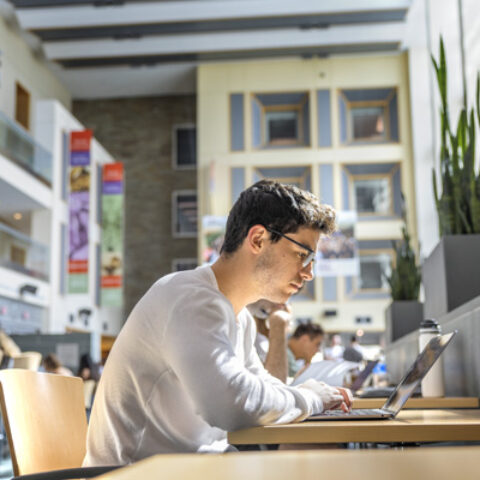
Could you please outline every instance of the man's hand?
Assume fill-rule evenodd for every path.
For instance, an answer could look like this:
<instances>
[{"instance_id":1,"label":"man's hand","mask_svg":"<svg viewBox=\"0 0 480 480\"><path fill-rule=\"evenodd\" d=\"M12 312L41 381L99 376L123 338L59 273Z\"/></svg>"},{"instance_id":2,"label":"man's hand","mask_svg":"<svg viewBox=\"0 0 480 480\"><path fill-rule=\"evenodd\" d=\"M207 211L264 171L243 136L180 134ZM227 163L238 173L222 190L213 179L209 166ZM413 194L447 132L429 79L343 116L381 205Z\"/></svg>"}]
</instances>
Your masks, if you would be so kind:
<instances>
[{"instance_id":1,"label":"man's hand","mask_svg":"<svg viewBox=\"0 0 480 480\"><path fill-rule=\"evenodd\" d=\"M269 325L270 335L274 332L278 332L285 335L290 323L292 319L292 315L288 311L279 309L274 311L269 315L268 320Z\"/></svg>"},{"instance_id":2,"label":"man's hand","mask_svg":"<svg viewBox=\"0 0 480 480\"><path fill-rule=\"evenodd\" d=\"M353 399L352 395L349 389L338 387L333 387L323 382L320 382L309 378L305 383L299 385L299 388L307 388L315 392L323 402L324 410L338 409L339 408L346 412L350 411L352 405Z\"/></svg>"}]
</instances>

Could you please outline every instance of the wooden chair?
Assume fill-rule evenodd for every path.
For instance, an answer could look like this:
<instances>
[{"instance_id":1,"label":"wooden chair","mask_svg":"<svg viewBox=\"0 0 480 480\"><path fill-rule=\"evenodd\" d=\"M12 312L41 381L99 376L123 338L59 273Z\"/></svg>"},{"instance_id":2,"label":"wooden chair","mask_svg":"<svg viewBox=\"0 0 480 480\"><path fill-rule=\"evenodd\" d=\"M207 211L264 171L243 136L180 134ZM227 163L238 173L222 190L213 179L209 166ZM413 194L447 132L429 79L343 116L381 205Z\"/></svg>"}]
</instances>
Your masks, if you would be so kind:
<instances>
[{"instance_id":1,"label":"wooden chair","mask_svg":"<svg viewBox=\"0 0 480 480\"><path fill-rule=\"evenodd\" d=\"M93 477L115 468L112 466L81 468L86 449L87 420L85 411L83 381L79 378L30 371L19 369L0 370L0 403L6 431L10 447L14 474L24 479L64 479Z\"/></svg>"},{"instance_id":2,"label":"wooden chair","mask_svg":"<svg viewBox=\"0 0 480 480\"><path fill-rule=\"evenodd\" d=\"M86 409L91 409L93 401L93 396L96 386L97 382L92 379L88 379L90 380L86 380L83 382L84 392L84 404Z\"/></svg>"},{"instance_id":3,"label":"wooden chair","mask_svg":"<svg viewBox=\"0 0 480 480\"><path fill-rule=\"evenodd\" d=\"M38 352L35 352L22 352L13 357L13 368L26 369L35 371L39 368L42 358L42 354Z\"/></svg>"}]
</instances>

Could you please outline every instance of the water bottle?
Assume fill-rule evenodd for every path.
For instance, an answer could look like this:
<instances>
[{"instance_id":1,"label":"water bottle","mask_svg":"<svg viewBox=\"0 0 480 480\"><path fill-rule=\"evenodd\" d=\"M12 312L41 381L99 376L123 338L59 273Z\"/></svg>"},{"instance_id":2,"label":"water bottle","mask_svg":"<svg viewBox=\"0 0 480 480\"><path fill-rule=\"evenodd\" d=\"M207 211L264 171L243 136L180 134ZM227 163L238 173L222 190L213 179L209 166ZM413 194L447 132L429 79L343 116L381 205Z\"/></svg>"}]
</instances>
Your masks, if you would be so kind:
<instances>
[{"instance_id":1,"label":"water bottle","mask_svg":"<svg viewBox=\"0 0 480 480\"><path fill-rule=\"evenodd\" d=\"M440 357L431 368L421 383L422 397L443 397L445 393L443 373L443 366L442 357ZM425 319L420 323L419 340L419 351L421 352L431 339L441 334L441 326L433 319Z\"/></svg>"}]
</instances>

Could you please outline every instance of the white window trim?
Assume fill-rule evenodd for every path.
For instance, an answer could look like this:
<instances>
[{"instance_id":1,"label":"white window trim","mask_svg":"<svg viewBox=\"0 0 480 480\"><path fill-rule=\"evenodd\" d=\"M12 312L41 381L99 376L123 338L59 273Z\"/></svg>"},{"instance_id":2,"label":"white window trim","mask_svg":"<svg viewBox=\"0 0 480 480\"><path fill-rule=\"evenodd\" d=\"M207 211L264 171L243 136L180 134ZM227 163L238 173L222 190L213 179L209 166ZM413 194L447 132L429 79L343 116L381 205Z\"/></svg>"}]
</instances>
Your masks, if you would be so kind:
<instances>
[{"instance_id":1,"label":"white window trim","mask_svg":"<svg viewBox=\"0 0 480 480\"><path fill-rule=\"evenodd\" d=\"M197 170L197 165L177 165L177 131L180 129L196 129L196 124L192 123L182 123L180 124L174 124L172 128L172 168L175 170Z\"/></svg>"},{"instance_id":2,"label":"white window trim","mask_svg":"<svg viewBox=\"0 0 480 480\"><path fill-rule=\"evenodd\" d=\"M198 225L197 228L197 232L176 232L177 218L177 213L178 197L182 195L195 195L197 199L197 226L198 224L198 194L197 190L176 190L172 192L172 226L171 224L173 238L197 238L198 234Z\"/></svg>"}]
</instances>

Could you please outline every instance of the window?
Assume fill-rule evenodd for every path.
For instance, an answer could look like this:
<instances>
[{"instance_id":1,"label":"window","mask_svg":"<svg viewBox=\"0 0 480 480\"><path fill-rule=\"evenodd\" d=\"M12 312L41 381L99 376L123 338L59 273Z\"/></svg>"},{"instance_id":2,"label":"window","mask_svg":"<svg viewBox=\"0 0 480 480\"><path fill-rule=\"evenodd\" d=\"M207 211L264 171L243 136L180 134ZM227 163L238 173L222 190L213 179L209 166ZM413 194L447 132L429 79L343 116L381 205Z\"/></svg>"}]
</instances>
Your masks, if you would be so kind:
<instances>
[{"instance_id":1,"label":"window","mask_svg":"<svg viewBox=\"0 0 480 480\"><path fill-rule=\"evenodd\" d=\"M358 290L362 291L369 290L375 290L388 291L388 285L387 278L391 272L391 267L392 255L388 252L376 252L360 251L360 274L358 278Z\"/></svg>"},{"instance_id":2,"label":"window","mask_svg":"<svg viewBox=\"0 0 480 480\"><path fill-rule=\"evenodd\" d=\"M401 216L402 209L401 176L400 165L396 163L361 163L344 165L342 171L342 193L344 210L353 210L357 211L359 222L373 219L394 219Z\"/></svg>"},{"instance_id":3,"label":"window","mask_svg":"<svg viewBox=\"0 0 480 480\"><path fill-rule=\"evenodd\" d=\"M172 151L173 157L173 167L176 169L192 169L196 167L196 129L194 125L175 125L173 128Z\"/></svg>"},{"instance_id":4,"label":"window","mask_svg":"<svg viewBox=\"0 0 480 480\"><path fill-rule=\"evenodd\" d=\"M29 130L30 112L30 94L22 85L17 82L16 85L16 93L15 116L15 120L26 129Z\"/></svg>"},{"instance_id":5,"label":"window","mask_svg":"<svg viewBox=\"0 0 480 480\"><path fill-rule=\"evenodd\" d=\"M380 176L376 178L370 178L354 177L353 182L355 203L356 211L360 214L364 214L366 213L387 215L391 214L391 200L392 196L390 182L389 178Z\"/></svg>"},{"instance_id":6,"label":"window","mask_svg":"<svg viewBox=\"0 0 480 480\"><path fill-rule=\"evenodd\" d=\"M195 258L181 258L179 259L174 259L172 262L172 272L182 271L195 269L198 265L197 259Z\"/></svg>"},{"instance_id":7,"label":"window","mask_svg":"<svg viewBox=\"0 0 480 480\"><path fill-rule=\"evenodd\" d=\"M172 210L173 237L180 237L193 238L197 236L197 193L193 190L185 190L183 191L177 191L173 192L172 206L173 212Z\"/></svg>"},{"instance_id":8,"label":"window","mask_svg":"<svg viewBox=\"0 0 480 480\"><path fill-rule=\"evenodd\" d=\"M18 265L25 266L26 260L26 250L16 245L11 245L10 248L10 258L12 262Z\"/></svg>"},{"instance_id":9,"label":"window","mask_svg":"<svg viewBox=\"0 0 480 480\"><path fill-rule=\"evenodd\" d=\"M359 107L352 106L350 110L351 130L351 140L368 140L383 141L386 139L385 120L385 109L383 106Z\"/></svg>"},{"instance_id":10,"label":"window","mask_svg":"<svg viewBox=\"0 0 480 480\"><path fill-rule=\"evenodd\" d=\"M355 144L362 143L370 144L390 142L399 142L397 94L396 88L379 88L373 89L340 90L339 97L340 139L342 144Z\"/></svg>"},{"instance_id":11,"label":"window","mask_svg":"<svg viewBox=\"0 0 480 480\"><path fill-rule=\"evenodd\" d=\"M265 115L265 143L271 145L276 145L297 143L299 128L299 114L298 110L293 109L284 111L278 110L270 111L266 110Z\"/></svg>"},{"instance_id":12,"label":"window","mask_svg":"<svg viewBox=\"0 0 480 480\"><path fill-rule=\"evenodd\" d=\"M254 183L263 179L267 179L277 181L281 183L294 185L300 188L310 191L311 189L311 172L310 167L290 167L287 166L283 167L258 167L253 170L253 183Z\"/></svg>"},{"instance_id":13,"label":"window","mask_svg":"<svg viewBox=\"0 0 480 480\"><path fill-rule=\"evenodd\" d=\"M293 92L287 93L256 94L252 96L251 112L252 116L252 147L257 148L271 148L305 146L310 146L309 101L309 96L307 92Z\"/></svg>"}]
</instances>

